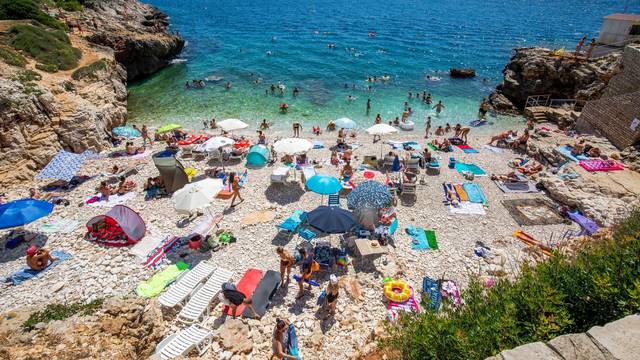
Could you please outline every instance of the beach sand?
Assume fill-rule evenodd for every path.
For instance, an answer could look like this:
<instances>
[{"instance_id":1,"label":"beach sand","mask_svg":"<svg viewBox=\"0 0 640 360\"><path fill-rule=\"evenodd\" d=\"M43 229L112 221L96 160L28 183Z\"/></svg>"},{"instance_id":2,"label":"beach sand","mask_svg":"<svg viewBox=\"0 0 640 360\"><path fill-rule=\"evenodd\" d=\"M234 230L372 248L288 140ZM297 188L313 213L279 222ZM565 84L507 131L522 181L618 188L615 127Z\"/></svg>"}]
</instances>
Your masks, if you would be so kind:
<instances>
[{"instance_id":1,"label":"beach sand","mask_svg":"<svg viewBox=\"0 0 640 360\"><path fill-rule=\"evenodd\" d=\"M489 132L485 128L481 133L473 129L468 143L481 152L477 154L465 154L457 148L453 153L440 153L441 174L437 176L425 176L425 184L417 186L417 201L406 205L400 198L396 210L400 225L388 254L371 261L356 259L338 274L357 279L363 297L361 301L353 300L342 289L335 320L320 321L316 316L316 299L322 289L314 288L311 294L296 302L297 285L294 281L277 291L272 308L262 320L248 320L254 344L253 355L264 359L270 352L270 336L276 316L288 318L296 323L303 353L308 358L328 359L339 353L350 355L366 343L379 321L385 319L386 307L382 287L384 277L398 275L419 291L424 276L449 279L464 287L474 275L486 276L504 271L509 278L516 275L523 261L530 260L526 246L510 234L519 228L539 239L558 241L567 230L578 230L574 224L520 227L500 200L523 198L544 198L543 194L505 194L487 177L475 177L488 201L485 215L453 215L443 203L442 182L464 183L464 176L446 166L450 155L459 161L477 164L489 174L509 172L508 162L519 155L510 150L498 153L483 148ZM105 248L83 239L85 224L92 217L107 212L109 207L77 206L95 193L95 189L104 178L96 176L64 196L72 202L68 207L56 206L53 215L26 226L32 230L55 217L78 220L81 225L70 234L49 234L38 242L50 249L68 251L73 257L35 279L16 286L1 285L0 311L43 305L47 303L81 301L133 294L134 287L155 272L144 267L124 248ZM292 252L301 239L297 236L287 243L278 241L276 225L297 209L311 210L327 201L328 197L305 191L298 172L296 180L286 185L269 185L273 167L249 170L248 181L241 193L245 201L230 210L228 200L215 200L210 208L212 213L225 213L219 227L232 231L237 241L215 252L198 253L185 246L170 255L172 261L183 260L193 265L203 259L210 259L215 265L233 270L236 282L248 268L278 270L279 261L275 253L276 246L281 245ZM137 195L124 203L141 214L149 229L162 234L186 235L199 219L183 226L184 215L177 214L170 197L145 202L141 186L147 178L159 174L148 156L137 160L103 158L86 162L79 174L94 175L105 172L115 165L137 165L141 171L130 178L137 184ZM440 250L415 251L411 249L411 240L404 230L409 225L435 230ZM0 276L5 276L24 266L24 244L16 249L3 251L0 257ZM309 159L323 163L330 158L329 146L335 144L336 132L315 137L305 128L302 134L309 139L323 141L326 148L308 152ZM365 155L380 156L381 146L361 131L356 141L362 146L354 151L356 169ZM383 141L394 140L415 141L424 146L423 129L383 137ZM496 255L492 264L473 254L476 241L482 241ZM242 225L243 221L262 211L274 211L276 219L253 225ZM27 196L27 188L36 184L24 184L19 188L7 189L8 199ZM202 173L207 164L186 159L182 163ZM329 164L315 170L320 174L337 175L339 170ZM245 168L244 161L224 166L227 171L243 172ZM178 327L175 315L164 315L169 325L167 334ZM281 131L267 132L268 141L291 135ZM219 305L205 324L218 326ZM316 279L325 287L329 274L322 271ZM365 179L359 170L354 179L357 184ZM244 131L248 135L255 139L255 131ZM384 180L386 176L378 172L377 179ZM384 153L390 150L389 145L382 145ZM338 236L332 236L332 242L338 244ZM346 199L342 198L342 206L346 208Z\"/></svg>"}]
</instances>

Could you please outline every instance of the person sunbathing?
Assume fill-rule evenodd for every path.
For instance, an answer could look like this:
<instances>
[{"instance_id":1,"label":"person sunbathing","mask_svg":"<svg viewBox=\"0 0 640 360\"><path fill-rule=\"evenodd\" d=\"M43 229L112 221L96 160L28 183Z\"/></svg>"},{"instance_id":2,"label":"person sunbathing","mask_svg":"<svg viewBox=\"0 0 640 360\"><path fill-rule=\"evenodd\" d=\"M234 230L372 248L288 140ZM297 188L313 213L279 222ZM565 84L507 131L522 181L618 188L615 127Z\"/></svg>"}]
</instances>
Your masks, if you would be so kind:
<instances>
[{"instance_id":1,"label":"person sunbathing","mask_svg":"<svg viewBox=\"0 0 640 360\"><path fill-rule=\"evenodd\" d=\"M452 186L448 186L446 187L447 191L447 198L450 204L454 206L457 206L458 204L458 196L454 187Z\"/></svg>"},{"instance_id":2,"label":"person sunbathing","mask_svg":"<svg viewBox=\"0 0 640 360\"><path fill-rule=\"evenodd\" d=\"M534 175L543 170L544 170L544 166L540 163L538 161L532 160L528 162L523 166L517 168L517 170L523 174L529 176Z\"/></svg>"},{"instance_id":3,"label":"person sunbathing","mask_svg":"<svg viewBox=\"0 0 640 360\"><path fill-rule=\"evenodd\" d=\"M348 181L353 175L353 170L349 162L346 162L341 171L341 177L345 180L343 181Z\"/></svg>"},{"instance_id":4,"label":"person sunbathing","mask_svg":"<svg viewBox=\"0 0 640 360\"><path fill-rule=\"evenodd\" d=\"M440 142L436 139L434 139L431 144L437 147L439 151L448 152L451 150L451 145L449 140L445 138Z\"/></svg>"},{"instance_id":5,"label":"person sunbathing","mask_svg":"<svg viewBox=\"0 0 640 360\"><path fill-rule=\"evenodd\" d=\"M132 155L140 154L144 152L144 148L142 147L135 147L133 143L134 142L127 142L125 146L125 150L127 155L131 156Z\"/></svg>"},{"instance_id":6,"label":"person sunbathing","mask_svg":"<svg viewBox=\"0 0 640 360\"><path fill-rule=\"evenodd\" d=\"M125 194L135 189L135 185L136 186L134 182L126 179L124 176L120 178L120 182L115 192L115 194L120 195L120 196Z\"/></svg>"},{"instance_id":7,"label":"person sunbathing","mask_svg":"<svg viewBox=\"0 0 640 360\"><path fill-rule=\"evenodd\" d=\"M585 154L590 157L593 158L599 158L602 156L601 151L599 148L595 147L591 147L589 150L585 149Z\"/></svg>"},{"instance_id":8,"label":"person sunbathing","mask_svg":"<svg viewBox=\"0 0 640 360\"><path fill-rule=\"evenodd\" d=\"M286 164L290 164L294 162L293 156L288 154L285 154L282 159L281 161Z\"/></svg>"},{"instance_id":9,"label":"person sunbathing","mask_svg":"<svg viewBox=\"0 0 640 360\"><path fill-rule=\"evenodd\" d=\"M501 133L497 135L493 136L487 144L487 145L491 145L495 142L505 141L506 140L511 136L517 136L517 132L511 130L507 130L507 131Z\"/></svg>"},{"instance_id":10,"label":"person sunbathing","mask_svg":"<svg viewBox=\"0 0 640 360\"><path fill-rule=\"evenodd\" d=\"M521 145L526 145L527 142L529 138L529 130L527 129L525 129L522 135L512 142L510 146L514 149L518 149Z\"/></svg>"},{"instance_id":11,"label":"person sunbathing","mask_svg":"<svg viewBox=\"0 0 640 360\"><path fill-rule=\"evenodd\" d=\"M572 155L577 156L583 155L586 145L587 147L586 140L584 139L580 139L579 141L575 143L572 147L571 153ZM570 146L572 145L567 145Z\"/></svg>"},{"instance_id":12,"label":"person sunbathing","mask_svg":"<svg viewBox=\"0 0 640 360\"><path fill-rule=\"evenodd\" d=\"M39 271L44 269L50 265L49 264L59 259L52 257L50 253L46 248L37 248L34 244L31 247L27 249L27 253L26 262L30 269L35 271Z\"/></svg>"},{"instance_id":13,"label":"person sunbathing","mask_svg":"<svg viewBox=\"0 0 640 360\"><path fill-rule=\"evenodd\" d=\"M101 196L101 200L108 201L111 194L111 189L108 185L106 181L102 181L97 189L98 192Z\"/></svg>"},{"instance_id":14,"label":"person sunbathing","mask_svg":"<svg viewBox=\"0 0 640 360\"><path fill-rule=\"evenodd\" d=\"M490 178L492 179L490 180L509 181L519 181L519 179L515 173L516 172L510 172L506 174L492 174Z\"/></svg>"},{"instance_id":15,"label":"person sunbathing","mask_svg":"<svg viewBox=\"0 0 640 360\"><path fill-rule=\"evenodd\" d=\"M338 152L335 150L333 150L331 154L331 156L330 163L335 166L337 166L339 165L339 161Z\"/></svg>"}]
</instances>

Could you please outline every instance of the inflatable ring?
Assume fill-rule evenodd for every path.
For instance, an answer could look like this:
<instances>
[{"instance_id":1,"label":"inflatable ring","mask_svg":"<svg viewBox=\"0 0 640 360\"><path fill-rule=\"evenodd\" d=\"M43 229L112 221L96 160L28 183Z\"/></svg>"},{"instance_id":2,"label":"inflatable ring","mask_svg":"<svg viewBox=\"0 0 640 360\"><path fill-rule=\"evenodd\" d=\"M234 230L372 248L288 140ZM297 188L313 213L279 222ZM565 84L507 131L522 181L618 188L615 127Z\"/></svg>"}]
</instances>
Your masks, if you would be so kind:
<instances>
[{"instance_id":1,"label":"inflatable ring","mask_svg":"<svg viewBox=\"0 0 640 360\"><path fill-rule=\"evenodd\" d=\"M405 282L401 280L392 280L385 283L384 288L384 293L386 297L390 300L395 302L402 303L406 302L411 296L411 289L409 285Z\"/></svg>"}]
</instances>

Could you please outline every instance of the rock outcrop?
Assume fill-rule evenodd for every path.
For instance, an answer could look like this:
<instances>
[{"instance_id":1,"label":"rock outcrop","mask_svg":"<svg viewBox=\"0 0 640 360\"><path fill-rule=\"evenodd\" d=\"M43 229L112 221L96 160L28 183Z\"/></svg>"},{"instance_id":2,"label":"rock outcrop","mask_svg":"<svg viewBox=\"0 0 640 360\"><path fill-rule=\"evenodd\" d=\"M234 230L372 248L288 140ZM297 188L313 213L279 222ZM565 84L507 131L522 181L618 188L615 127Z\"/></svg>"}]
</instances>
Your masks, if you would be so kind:
<instances>
[{"instance_id":1,"label":"rock outcrop","mask_svg":"<svg viewBox=\"0 0 640 360\"><path fill-rule=\"evenodd\" d=\"M168 33L167 28L169 23L166 15L153 6L135 1L117 0L104 1L87 3L86 8L77 18L81 24L83 35L88 41L109 47L114 50L116 60L126 68L128 81L136 80L151 75L169 64L170 60L180 53L184 45L184 41L179 35Z\"/></svg>"},{"instance_id":2,"label":"rock outcrop","mask_svg":"<svg viewBox=\"0 0 640 360\"><path fill-rule=\"evenodd\" d=\"M495 92L490 96L490 100L497 111L511 111L524 108L528 96L547 94L556 99L570 99L591 100L599 98L602 94L610 78L618 71L621 55L616 53L593 59L576 58L569 54L559 55L554 55L552 50L546 48L533 47L529 48L517 48L503 71L504 77L502 84L498 85Z\"/></svg>"}]
</instances>

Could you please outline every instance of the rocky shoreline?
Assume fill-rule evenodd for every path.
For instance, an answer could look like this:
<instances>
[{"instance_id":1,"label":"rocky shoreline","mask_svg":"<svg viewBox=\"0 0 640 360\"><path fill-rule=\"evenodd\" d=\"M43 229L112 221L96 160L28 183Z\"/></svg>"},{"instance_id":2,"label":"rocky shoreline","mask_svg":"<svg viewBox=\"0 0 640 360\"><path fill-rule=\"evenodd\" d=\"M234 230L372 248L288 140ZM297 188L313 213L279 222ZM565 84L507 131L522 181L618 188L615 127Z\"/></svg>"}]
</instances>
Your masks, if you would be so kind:
<instances>
[{"instance_id":1,"label":"rocky shoreline","mask_svg":"<svg viewBox=\"0 0 640 360\"><path fill-rule=\"evenodd\" d=\"M0 185L14 184L31 178L61 149L78 153L87 150L98 152L111 148L107 135L111 128L127 121L127 82L150 75L167 65L182 49L184 42L179 36L169 33L167 16L154 7L134 1L111 0L98 2L91 2L80 12L71 13L56 9L49 11L61 20L67 19L68 25L74 25L68 33L71 45L83 53L76 69L51 73L38 69L36 61L29 58L25 66L14 66L0 61L0 147L3 155L0 159ZM5 32L18 22L7 20L0 22ZM73 76L77 69L90 69L90 76Z\"/></svg>"}]
</instances>

